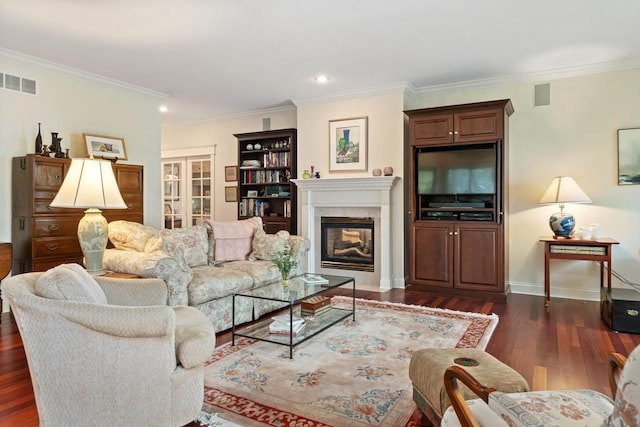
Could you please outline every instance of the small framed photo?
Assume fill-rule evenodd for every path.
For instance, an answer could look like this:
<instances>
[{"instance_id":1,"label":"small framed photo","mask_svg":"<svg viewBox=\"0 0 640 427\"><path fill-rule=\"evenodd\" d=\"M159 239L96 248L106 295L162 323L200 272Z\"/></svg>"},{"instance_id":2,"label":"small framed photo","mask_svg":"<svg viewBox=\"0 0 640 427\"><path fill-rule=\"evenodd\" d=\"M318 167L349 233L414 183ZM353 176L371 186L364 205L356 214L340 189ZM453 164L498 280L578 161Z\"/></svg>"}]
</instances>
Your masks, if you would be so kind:
<instances>
[{"instance_id":1,"label":"small framed photo","mask_svg":"<svg viewBox=\"0 0 640 427\"><path fill-rule=\"evenodd\" d=\"M238 179L238 167L236 166L225 166L225 182L230 182L237 181Z\"/></svg>"},{"instance_id":2,"label":"small framed photo","mask_svg":"<svg viewBox=\"0 0 640 427\"><path fill-rule=\"evenodd\" d=\"M225 202L237 202L238 200L238 187L236 186L226 186L225 189Z\"/></svg>"},{"instance_id":3,"label":"small framed photo","mask_svg":"<svg viewBox=\"0 0 640 427\"><path fill-rule=\"evenodd\" d=\"M248 190L247 193L247 197L257 197L258 195L258 191L256 190Z\"/></svg>"},{"instance_id":4,"label":"small framed photo","mask_svg":"<svg viewBox=\"0 0 640 427\"><path fill-rule=\"evenodd\" d=\"M94 157L101 158L119 160L127 160L127 156L124 139L123 138L83 133L83 136L85 141L87 156L93 155Z\"/></svg>"},{"instance_id":5,"label":"small framed photo","mask_svg":"<svg viewBox=\"0 0 640 427\"><path fill-rule=\"evenodd\" d=\"M367 171L367 133L368 119L366 116L346 119L332 120L329 121L329 148L330 160L329 171Z\"/></svg>"},{"instance_id":6,"label":"small framed photo","mask_svg":"<svg viewBox=\"0 0 640 427\"><path fill-rule=\"evenodd\" d=\"M640 128L635 128L631 129L618 129L618 185L636 185L640 184Z\"/></svg>"}]
</instances>

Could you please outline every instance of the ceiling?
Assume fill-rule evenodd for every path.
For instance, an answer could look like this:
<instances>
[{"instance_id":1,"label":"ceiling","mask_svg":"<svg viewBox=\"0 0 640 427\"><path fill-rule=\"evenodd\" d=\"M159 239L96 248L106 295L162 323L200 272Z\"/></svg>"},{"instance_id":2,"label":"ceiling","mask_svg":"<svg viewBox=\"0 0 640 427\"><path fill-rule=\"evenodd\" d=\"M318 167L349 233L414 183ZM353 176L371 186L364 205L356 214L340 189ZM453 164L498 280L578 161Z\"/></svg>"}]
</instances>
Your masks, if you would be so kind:
<instances>
[{"instance_id":1,"label":"ceiling","mask_svg":"<svg viewBox=\"0 0 640 427\"><path fill-rule=\"evenodd\" d=\"M316 1L283 0L0 0L0 48L99 76L167 95L168 112L163 117L163 125L219 118L332 97L360 93L404 83L419 89L479 80L498 81L536 73L640 67L640 2L629 0L331 0ZM324 86L314 82L314 76L323 73L331 78Z\"/></svg>"}]
</instances>

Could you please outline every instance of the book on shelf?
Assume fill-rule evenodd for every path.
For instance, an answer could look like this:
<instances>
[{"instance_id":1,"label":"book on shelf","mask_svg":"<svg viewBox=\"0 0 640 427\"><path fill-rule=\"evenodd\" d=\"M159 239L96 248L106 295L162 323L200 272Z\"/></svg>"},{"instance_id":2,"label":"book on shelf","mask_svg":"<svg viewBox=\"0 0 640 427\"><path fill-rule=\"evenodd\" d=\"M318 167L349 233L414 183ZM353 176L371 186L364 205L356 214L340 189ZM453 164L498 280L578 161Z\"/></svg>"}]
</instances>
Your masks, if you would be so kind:
<instances>
[{"instance_id":1,"label":"book on shelf","mask_svg":"<svg viewBox=\"0 0 640 427\"><path fill-rule=\"evenodd\" d=\"M323 278L322 276L310 274L305 274L302 278L303 281L307 284L325 284L329 283L328 279Z\"/></svg>"}]
</instances>

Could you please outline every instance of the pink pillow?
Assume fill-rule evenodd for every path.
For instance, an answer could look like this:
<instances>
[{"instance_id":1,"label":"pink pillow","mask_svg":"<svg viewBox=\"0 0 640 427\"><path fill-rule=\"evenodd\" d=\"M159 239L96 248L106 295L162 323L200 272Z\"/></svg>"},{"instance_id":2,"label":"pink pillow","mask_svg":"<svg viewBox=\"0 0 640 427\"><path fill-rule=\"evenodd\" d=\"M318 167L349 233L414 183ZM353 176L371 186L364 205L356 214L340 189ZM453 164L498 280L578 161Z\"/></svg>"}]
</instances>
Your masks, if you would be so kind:
<instances>
[{"instance_id":1,"label":"pink pillow","mask_svg":"<svg viewBox=\"0 0 640 427\"><path fill-rule=\"evenodd\" d=\"M251 252L252 246L251 242L255 231L257 228L254 223L247 221L232 221L228 222L212 222L213 235L215 239L215 261L225 261L246 260Z\"/></svg>"}]
</instances>

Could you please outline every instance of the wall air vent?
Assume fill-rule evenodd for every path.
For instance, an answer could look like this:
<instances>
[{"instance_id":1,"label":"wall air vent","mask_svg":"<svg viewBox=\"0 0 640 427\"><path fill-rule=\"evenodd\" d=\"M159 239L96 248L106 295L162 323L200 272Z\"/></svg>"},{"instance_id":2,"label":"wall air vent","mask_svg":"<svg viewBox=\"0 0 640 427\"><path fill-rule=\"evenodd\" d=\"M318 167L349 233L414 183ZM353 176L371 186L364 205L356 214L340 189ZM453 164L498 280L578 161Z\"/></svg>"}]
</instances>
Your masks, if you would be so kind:
<instances>
[{"instance_id":1,"label":"wall air vent","mask_svg":"<svg viewBox=\"0 0 640 427\"><path fill-rule=\"evenodd\" d=\"M34 80L29 79L25 78L22 78L22 92L34 95L36 95L36 81Z\"/></svg>"},{"instance_id":2,"label":"wall air vent","mask_svg":"<svg viewBox=\"0 0 640 427\"><path fill-rule=\"evenodd\" d=\"M5 74L5 88L11 90L20 91L20 77L7 74Z\"/></svg>"},{"instance_id":3,"label":"wall air vent","mask_svg":"<svg viewBox=\"0 0 640 427\"><path fill-rule=\"evenodd\" d=\"M0 88L6 89L33 95L37 95L37 83L35 80L17 76L4 73L0 73Z\"/></svg>"}]
</instances>

